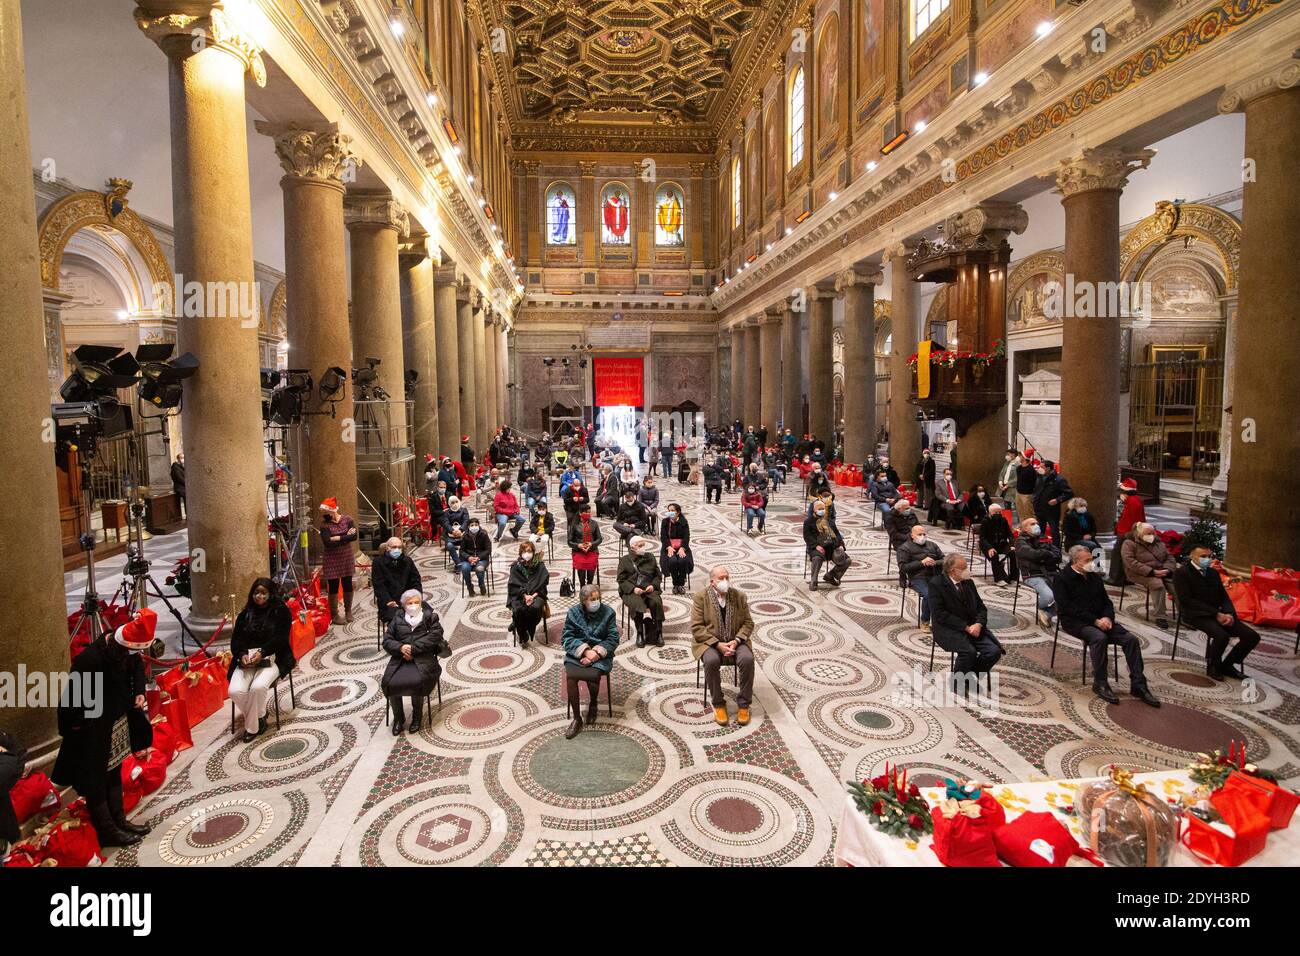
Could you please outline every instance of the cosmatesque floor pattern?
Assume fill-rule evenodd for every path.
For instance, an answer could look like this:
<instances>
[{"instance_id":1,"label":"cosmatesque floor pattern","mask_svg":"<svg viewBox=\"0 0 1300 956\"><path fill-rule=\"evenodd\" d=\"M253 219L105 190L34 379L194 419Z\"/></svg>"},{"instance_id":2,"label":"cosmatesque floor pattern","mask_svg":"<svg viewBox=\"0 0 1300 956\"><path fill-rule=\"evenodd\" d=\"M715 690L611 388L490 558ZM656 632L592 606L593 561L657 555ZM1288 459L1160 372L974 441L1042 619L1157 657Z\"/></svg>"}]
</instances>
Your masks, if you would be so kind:
<instances>
[{"instance_id":1,"label":"cosmatesque floor pattern","mask_svg":"<svg viewBox=\"0 0 1300 956\"><path fill-rule=\"evenodd\" d=\"M1113 761L1141 770L1184 766L1193 752L1245 739L1251 758L1294 782L1300 777L1300 671L1289 634L1270 630L1248 663L1249 683L1215 683L1204 675L1202 635L1184 633L1171 661L1172 638L1126 604L1122 619L1142 640L1149 682L1166 706L1155 712L1127 696L1127 677L1114 682L1122 703L1107 706L1081 685L1079 643L1063 634L1052 669L1052 635L1038 627L1024 589L1013 614L1012 595L977 576L994 631L1006 648L993 698L964 705L927 696L932 640L917 627L914 594L901 617L895 571L886 572L885 538L853 488L840 490L839 521L855 563L841 588L811 594L803 577L801 489L785 487L772 502L765 536L752 538L741 533L736 494L706 506L700 487L663 483L662 502L680 501L691 524L698 590L712 565L726 564L755 612L757 668L753 721L720 728L703 698L689 650L689 596L667 596L666 647L618 649L612 685L612 713L567 742L558 632L571 599L558 599L559 575L569 572L568 548L558 543L552 569L550 643L517 648L506 631L505 572L517 549L507 535L497 554L495 596L465 599L438 552L427 546L415 554L433 606L440 611L454 651L444 665L441 708L419 734L394 737L386 726L373 601L363 592L355 624L332 628L295 672L296 708L282 686L283 724L247 746L230 737L228 709L195 729L195 745L171 766L166 784L136 811L154 827L144 844L114 853L111 865L506 865L541 866L829 865L846 780L865 777L889 761L908 767L921 783L955 775L997 782L1092 775ZM612 598L617 546L607 544L601 557L607 599ZM964 546L964 532L934 531L946 550ZM946 669L947 655L939 651L933 666Z\"/></svg>"}]
</instances>

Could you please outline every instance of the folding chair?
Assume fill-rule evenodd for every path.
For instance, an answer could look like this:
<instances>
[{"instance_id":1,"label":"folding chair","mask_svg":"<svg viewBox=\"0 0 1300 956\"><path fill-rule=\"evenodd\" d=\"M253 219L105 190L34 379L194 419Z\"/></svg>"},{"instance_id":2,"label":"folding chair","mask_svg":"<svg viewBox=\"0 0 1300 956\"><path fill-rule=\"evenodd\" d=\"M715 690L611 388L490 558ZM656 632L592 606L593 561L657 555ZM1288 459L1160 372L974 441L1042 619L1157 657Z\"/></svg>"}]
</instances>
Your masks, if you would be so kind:
<instances>
[{"instance_id":1,"label":"folding chair","mask_svg":"<svg viewBox=\"0 0 1300 956\"><path fill-rule=\"evenodd\" d=\"M490 596L495 593L494 574L494 555L490 555L485 563L485 571L484 578L486 585L486 594ZM458 566L457 571L460 581L460 596L464 598L466 594L465 583L465 578ZM470 573L473 577L477 577L477 569L471 569Z\"/></svg>"},{"instance_id":2,"label":"folding chair","mask_svg":"<svg viewBox=\"0 0 1300 956\"><path fill-rule=\"evenodd\" d=\"M550 646L549 635L549 619L544 616L540 619L543 627L543 642ZM518 646L519 643L517 630L512 629L510 632L512 636L512 646Z\"/></svg>"},{"instance_id":3,"label":"folding chair","mask_svg":"<svg viewBox=\"0 0 1300 956\"><path fill-rule=\"evenodd\" d=\"M599 698L599 685L603 681L606 685L607 716L612 718L612 672L601 672L601 677L598 681L597 694L597 701ZM566 707L570 703L567 698L567 680L566 683ZM579 690L579 705L581 702L581 694Z\"/></svg>"},{"instance_id":4,"label":"folding chair","mask_svg":"<svg viewBox=\"0 0 1300 956\"><path fill-rule=\"evenodd\" d=\"M431 698L436 690L438 701L438 711L440 712L442 704L441 685L441 674L440 672L435 682L435 688L424 695L424 713L431 719L435 712L431 706ZM385 725L388 726L390 722L391 708L391 700L386 696L385 699Z\"/></svg>"},{"instance_id":5,"label":"folding chair","mask_svg":"<svg viewBox=\"0 0 1300 956\"><path fill-rule=\"evenodd\" d=\"M270 690L274 703L276 729L277 733L281 727L281 712L278 688L285 675L281 675L273 681ZM296 692L293 679L293 670L289 670L288 675L291 699L291 711L296 709ZM231 733L234 734L236 730L236 707L233 698L231 704Z\"/></svg>"},{"instance_id":6,"label":"folding chair","mask_svg":"<svg viewBox=\"0 0 1300 956\"><path fill-rule=\"evenodd\" d=\"M1056 619L1053 637L1052 651L1050 660L1049 668L1054 670L1054 661L1060 629L1060 619L1059 614ZM1081 640L1082 652L1082 683L1087 685L1088 649L1088 645L1086 641ZM1114 675L1117 683L1119 679L1118 656L1118 644L1112 644L1114 665Z\"/></svg>"}]
</instances>

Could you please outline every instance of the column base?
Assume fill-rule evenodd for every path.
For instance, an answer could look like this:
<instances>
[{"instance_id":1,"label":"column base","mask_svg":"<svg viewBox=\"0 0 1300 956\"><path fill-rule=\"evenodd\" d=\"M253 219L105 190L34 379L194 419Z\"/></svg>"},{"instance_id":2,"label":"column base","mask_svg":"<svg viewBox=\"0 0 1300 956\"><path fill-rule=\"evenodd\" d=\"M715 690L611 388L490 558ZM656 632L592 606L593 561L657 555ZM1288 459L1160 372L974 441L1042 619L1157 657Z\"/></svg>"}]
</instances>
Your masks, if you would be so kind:
<instances>
[{"instance_id":1,"label":"column base","mask_svg":"<svg viewBox=\"0 0 1300 956\"><path fill-rule=\"evenodd\" d=\"M185 624L196 639L202 644L208 641L218 631L224 620L226 623L221 635L212 645L218 647L228 647L232 635L234 622L222 616L205 616L192 613L185 618ZM189 641L188 635L185 641L188 647Z\"/></svg>"}]
</instances>

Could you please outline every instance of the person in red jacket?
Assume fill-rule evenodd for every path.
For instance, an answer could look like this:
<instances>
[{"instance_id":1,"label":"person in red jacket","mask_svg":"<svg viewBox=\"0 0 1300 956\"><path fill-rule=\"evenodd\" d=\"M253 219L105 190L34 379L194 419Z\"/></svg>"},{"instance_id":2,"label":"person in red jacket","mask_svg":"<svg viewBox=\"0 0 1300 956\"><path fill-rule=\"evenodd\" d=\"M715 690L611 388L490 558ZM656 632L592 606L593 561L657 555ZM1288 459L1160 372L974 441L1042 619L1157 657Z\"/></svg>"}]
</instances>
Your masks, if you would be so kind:
<instances>
[{"instance_id":1,"label":"person in red jacket","mask_svg":"<svg viewBox=\"0 0 1300 956\"><path fill-rule=\"evenodd\" d=\"M1108 578L1108 583L1115 586L1123 586L1129 583L1124 570L1120 549L1125 537L1135 525L1146 521L1144 504L1137 491L1136 480L1127 477L1117 486L1122 507L1115 529L1115 542L1111 550Z\"/></svg>"},{"instance_id":2,"label":"person in red jacket","mask_svg":"<svg viewBox=\"0 0 1300 956\"><path fill-rule=\"evenodd\" d=\"M518 540L520 529L524 523L517 497L513 492L510 479L504 477L498 485L498 489L493 500L493 509L495 514L497 526L496 541L500 541L507 524L513 522L513 526L510 530L513 537Z\"/></svg>"}]
</instances>

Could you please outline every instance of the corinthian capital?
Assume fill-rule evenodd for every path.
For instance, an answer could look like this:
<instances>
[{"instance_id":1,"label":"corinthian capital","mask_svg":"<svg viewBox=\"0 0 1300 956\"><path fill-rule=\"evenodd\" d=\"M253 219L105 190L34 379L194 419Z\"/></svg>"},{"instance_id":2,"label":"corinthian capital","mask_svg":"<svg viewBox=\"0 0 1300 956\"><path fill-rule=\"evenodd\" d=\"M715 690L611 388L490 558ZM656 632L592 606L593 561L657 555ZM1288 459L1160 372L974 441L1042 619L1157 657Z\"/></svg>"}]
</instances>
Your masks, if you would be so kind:
<instances>
[{"instance_id":1,"label":"corinthian capital","mask_svg":"<svg viewBox=\"0 0 1300 956\"><path fill-rule=\"evenodd\" d=\"M255 125L257 131L273 139L277 156L287 176L300 179L327 182L342 185L346 171L361 163L349 150L350 137L340 132L337 124L307 127L293 123L285 125L258 121Z\"/></svg>"},{"instance_id":2,"label":"corinthian capital","mask_svg":"<svg viewBox=\"0 0 1300 956\"><path fill-rule=\"evenodd\" d=\"M349 192L345 200L344 212L346 225L350 228L363 228L368 227L393 229L400 235L407 235L409 228L409 216L403 205L387 195L370 195L363 193L357 194Z\"/></svg>"},{"instance_id":3,"label":"corinthian capital","mask_svg":"<svg viewBox=\"0 0 1300 956\"><path fill-rule=\"evenodd\" d=\"M1228 85L1217 103L1220 114L1241 111L1251 102L1261 97L1293 88L1300 84L1300 62L1293 59L1276 65L1237 83Z\"/></svg>"},{"instance_id":4,"label":"corinthian capital","mask_svg":"<svg viewBox=\"0 0 1300 956\"><path fill-rule=\"evenodd\" d=\"M141 0L133 13L138 27L169 56L182 57L197 53L208 47L215 47L230 53L242 61L257 86L265 87L266 73L259 46L236 26L221 5L221 0Z\"/></svg>"},{"instance_id":5,"label":"corinthian capital","mask_svg":"<svg viewBox=\"0 0 1300 956\"><path fill-rule=\"evenodd\" d=\"M1098 190L1123 190L1129 175L1136 170L1146 168L1155 154L1155 150L1145 149L1130 150L1115 147L1086 148L1079 155L1062 161L1057 173L1057 191L1067 198L1083 192Z\"/></svg>"},{"instance_id":6,"label":"corinthian capital","mask_svg":"<svg viewBox=\"0 0 1300 956\"><path fill-rule=\"evenodd\" d=\"M843 295L849 288L871 285L879 285L883 283L883 273L879 271L869 272L862 269L846 269L837 274L835 280L835 288L837 293Z\"/></svg>"}]
</instances>

